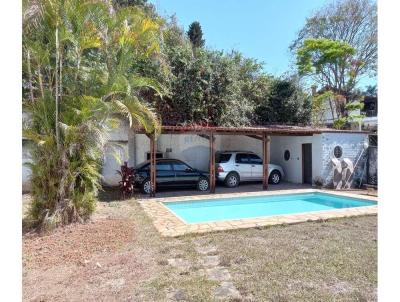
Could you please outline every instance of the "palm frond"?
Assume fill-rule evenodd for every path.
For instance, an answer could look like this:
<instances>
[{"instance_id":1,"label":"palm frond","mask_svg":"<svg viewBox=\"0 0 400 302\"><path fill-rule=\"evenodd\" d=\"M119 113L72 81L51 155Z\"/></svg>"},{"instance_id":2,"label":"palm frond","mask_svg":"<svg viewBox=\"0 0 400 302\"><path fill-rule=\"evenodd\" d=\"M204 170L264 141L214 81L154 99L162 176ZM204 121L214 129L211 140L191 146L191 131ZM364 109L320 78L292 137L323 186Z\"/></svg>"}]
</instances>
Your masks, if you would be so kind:
<instances>
[{"instance_id":1,"label":"palm frond","mask_svg":"<svg viewBox=\"0 0 400 302\"><path fill-rule=\"evenodd\" d=\"M128 108L130 116L130 120L137 122L137 124L143 127L147 133L155 134L158 135L161 130L161 126L155 112L148 107L142 104L137 98L133 96L134 97L126 98L121 102Z\"/></svg>"},{"instance_id":2,"label":"palm frond","mask_svg":"<svg viewBox=\"0 0 400 302\"><path fill-rule=\"evenodd\" d=\"M136 75L132 75L130 79L130 83L132 87L133 88L137 90L138 89L145 88L149 88L156 92L158 96L162 97L166 90L157 80L151 78L138 76Z\"/></svg>"}]
</instances>

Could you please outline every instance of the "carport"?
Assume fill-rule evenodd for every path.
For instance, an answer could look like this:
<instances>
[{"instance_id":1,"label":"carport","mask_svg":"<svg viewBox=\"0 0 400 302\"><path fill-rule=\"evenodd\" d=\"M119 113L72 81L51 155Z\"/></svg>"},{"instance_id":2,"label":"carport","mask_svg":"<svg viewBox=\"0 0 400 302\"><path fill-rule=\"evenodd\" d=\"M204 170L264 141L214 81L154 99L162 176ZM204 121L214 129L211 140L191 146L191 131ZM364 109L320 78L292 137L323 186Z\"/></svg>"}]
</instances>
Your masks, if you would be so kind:
<instances>
[{"instance_id":1,"label":"carport","mask_svg":"<svg viewBox=\"0 0 400 302\"><path fill-rule=\"evenodd\" d=\"M263 176L263 190L268 190L268 168L269 160L268 153L271 136L310 136L321 133L324 130L308 127L286 126L252 127L220 127L198 126L162 126L161 130L161 134L172 134L177 135L190 134L205 137L209 140L209 153L210 193L215 193L215 185L216 181L215 176L215 137L219 135L226 135L247 136L262 141ZM153 135L147 135L150 141L150 178L152 190L150 196L155 198L156 184L156 158L157 146L156 142L157 138ZM141 131L135 133L144 133L143 129ZM337 131L339 130L328 129L331 131Z\"/></svg>"}]
</instances>

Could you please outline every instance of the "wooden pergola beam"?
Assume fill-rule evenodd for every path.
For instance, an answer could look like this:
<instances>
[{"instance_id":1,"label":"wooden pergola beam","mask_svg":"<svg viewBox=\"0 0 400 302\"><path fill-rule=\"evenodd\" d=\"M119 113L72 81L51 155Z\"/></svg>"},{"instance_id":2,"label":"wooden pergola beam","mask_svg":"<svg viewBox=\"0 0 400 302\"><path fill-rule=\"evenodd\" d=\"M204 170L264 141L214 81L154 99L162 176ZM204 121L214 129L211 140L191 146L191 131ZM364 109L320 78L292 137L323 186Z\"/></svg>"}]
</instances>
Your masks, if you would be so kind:
<instances>
[{"instance_id":1,"label":"wooden pergola beam","mask_svg":"<svg viewBox=\"0 0 400 302\"><path fill-rule=\"evenodd\" d=\"M210 139L209 135L205 134L195 134L198 136L204 138L208 140Z\"/></svg>"},{"instance_id":2,"label":"wooden pergola beam","mask_svg":"<svg viewBox=\"0 0 400 302\"><path fill-rule=\"evenodd\" d=\"M150 197L155 197L156 187L156 139L155 135L151 135L149 136L150 140L150 176L151 188Z\"/></svg>"},{"instance_id":3,"label":"wooden pergola beam","mask_svg":"<svg viewBox=\"0 0 400 302\"><path fill-rule=\"evenodd\" d=\"M245 135L248 137L259 140L263 140L263 136L255 135Z\"/></svg>"},{"instance_id":4,"label":"wooden pergola beam","mask_svg":"<svg viewBox=\"0 0 400 302\"><path fill-rule=\"evenodd\" d=\"M268 151L269 139L266 132L265 134L264 132L262 140L263 146L263 190L267 190L268 188L268 172L269 166L268 168L269 163L268 156Z\"/></svg>"},{"instance_id":5,"label":"wooden pergola beam","mask_svg":"<svg viewBox=\"0 0 400 302\"><path fill-rule=\"evenodd\" d=\"M214 133L212 131L209 133L210 151L210 160L209 164L210 166L209 170L210 193L215 193L215 149Z\"/></svg>"},{"instance_id":6,"label":"wooden pergola beam","mask_svg":"<svg viewBox=\"0 0 400 302\"><path fill-rule=\"evenodd\" d=\"M208 135L211 130L214 134L223 135L251 135L262 136L264 132L271 136L311 136L315 134L328 133L350 133L377 134L369 131L344 130L340 130L328 128L315 128L295 126L279 127L271 126L235 127L223 127L201 126L171 126L163 125L161 131L164 134L199 134ZM138 133L145 134L146 132L144 128L134 130Z\"/></svg>"},{"instance_id":7,"label":"wooden pergola beam","mask_svg":"<svg viewBox=\"0 0 400 302\"><path fill-rule=\"evenodd\" d=\"M240 131L236 132L214 131L213 131L215 134L220 135L230 135L239 136L237 135L249 136L255 138L258 136L262 139L261 136L265 133L272 136L311 136L315 133L294 133L276 132L260 131L254 132L256 131L246 132ZM181 131L167 130L162 130L162 134L173 134L178 135L187 134L200 135L204 137L204 136L208 136L210 132L208 132L204 130L198 130L200 131L194 130Z\"/></svg>"}]
</instances>

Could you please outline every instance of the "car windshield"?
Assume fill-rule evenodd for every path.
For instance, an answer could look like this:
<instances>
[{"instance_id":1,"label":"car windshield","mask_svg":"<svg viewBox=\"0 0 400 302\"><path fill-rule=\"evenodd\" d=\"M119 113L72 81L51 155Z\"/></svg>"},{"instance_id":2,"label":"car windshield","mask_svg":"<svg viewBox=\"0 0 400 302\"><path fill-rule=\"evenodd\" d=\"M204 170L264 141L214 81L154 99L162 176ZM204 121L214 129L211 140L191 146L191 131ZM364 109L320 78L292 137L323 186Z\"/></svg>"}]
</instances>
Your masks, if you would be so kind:
<instances>
[{"instance_id":1,"label":"car windshield","mask_svg":"<svg viewBox=\"0 0 400 302\"><path fill-rule=\"evenodd\" d=\"M232 154L230 153L217 153L216 156L216 163L225 163L229 161L231 157Z\"/></svg>"}]
</instances>

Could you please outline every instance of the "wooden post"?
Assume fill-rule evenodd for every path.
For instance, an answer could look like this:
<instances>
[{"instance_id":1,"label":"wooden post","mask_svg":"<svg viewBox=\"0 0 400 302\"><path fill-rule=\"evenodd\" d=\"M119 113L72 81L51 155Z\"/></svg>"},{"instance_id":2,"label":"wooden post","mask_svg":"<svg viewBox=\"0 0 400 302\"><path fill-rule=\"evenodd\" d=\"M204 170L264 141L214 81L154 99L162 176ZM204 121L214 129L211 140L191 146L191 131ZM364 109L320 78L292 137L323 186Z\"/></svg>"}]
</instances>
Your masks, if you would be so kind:
<instances>
[{"instance_id":1,"label":"wooden post","mask_svg":"<svg viewBox=\"0 0 400 302\"><path fill-rule=\"evenodd\" d=\"M152 135L150 137L150 176L151 188L150 197L155 197L156 187L156 144L155 137L156 136Z\"/></svg>"},{"instance_id":2,"label":"wooden post","mask_svg":"<svg viewBox=\"0 0 400 302\"><path fill-rule=\"evenodd\" d=\"M269 138L267 137L267 133L263 133L263 175L263 190L267 190L268 188L268 177L269 179L268 170L268 163L269 165L268 158L268 152Z\"/></svg>"},{"instance_id":3,"label":"wooden post","mask_svg":"<svg viewBox=\"0 0 400 302\"><path fill-rule=\"evenodd\" d=\"M214 133L212 132L210 132L210 170L210 174L209 178L210 184L210 193L215 193L215 159L214 140Z\"/></svg>"}]
</instances>

